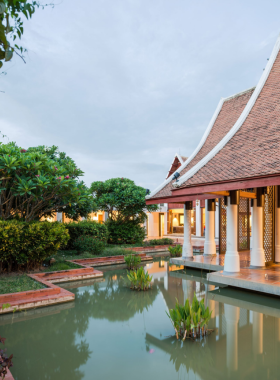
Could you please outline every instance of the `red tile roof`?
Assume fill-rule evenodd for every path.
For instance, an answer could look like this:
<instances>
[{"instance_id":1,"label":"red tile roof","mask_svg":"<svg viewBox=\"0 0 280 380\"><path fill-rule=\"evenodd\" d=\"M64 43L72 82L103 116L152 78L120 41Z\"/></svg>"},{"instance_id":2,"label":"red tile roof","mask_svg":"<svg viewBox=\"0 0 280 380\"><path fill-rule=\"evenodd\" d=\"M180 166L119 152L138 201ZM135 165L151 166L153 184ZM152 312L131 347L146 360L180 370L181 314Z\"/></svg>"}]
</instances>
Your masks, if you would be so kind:
<instances>
[{"instance_id":1,"label":"red tile roof","mask_svg":"<svg viewBox=\"0 0 280 380\"><path fill-rule=\"evenodd\" d=\"M250 178L280 173L280 51L278 53L265 83L251 110L242 125L221 150L203 166L190 178L180 186L184 187L192 185Z\"/></svg>"},{"instance_id":2,"label":"red tile roof","mask_svg":"<svg viewBox=\"0 0 280 380\"><path fill-rule=\"evenodd\" d=\"M168 173L166 179L170 177L181 165L181 163L177 156L175 156L175 157Z\"/></svg>"},{"instance_id":3,"label":"red tile roof","mask_svg":"<svg viewBox=\"0 0 280 380\"><path fill-rule=\"evenodd\" d=\"M193 167L213 149L229 131L238 119L249 100L252 94L254 89L251 89L226 99L225 100L219 113L212 128L203 145L196 155L183 169L180 173L181 177ZM175 181L168 181L164 187L151 197L152 198L167 197L172 195L170 190L174 190L172 184Z\"/></svg>"}]
</instances>

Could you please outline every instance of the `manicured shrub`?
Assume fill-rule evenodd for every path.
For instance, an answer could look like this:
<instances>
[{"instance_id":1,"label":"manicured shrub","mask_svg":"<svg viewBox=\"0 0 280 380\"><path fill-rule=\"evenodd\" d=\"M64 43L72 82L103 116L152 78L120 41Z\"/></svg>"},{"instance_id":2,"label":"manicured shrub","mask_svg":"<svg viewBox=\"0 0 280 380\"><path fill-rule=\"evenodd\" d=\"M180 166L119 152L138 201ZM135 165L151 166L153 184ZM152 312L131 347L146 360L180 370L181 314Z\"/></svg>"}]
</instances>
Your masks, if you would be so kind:
<instances>
[{"instance_id":1,"label":"manicured shrub","mask_svg":"<svg viewBox=\"0 0 280 380\"><path fill-rule=\"evenodd\" d=\"M0 221L0 264L1 270L5 270L10 271L14 269L32 269L40 266L45 259L50 256L55 254L61 245L66 245L69 238L68 232L64 225L58 222L52 223L46 221L42 222L32 222L30 223L17 221L13 220L14 221Z\"/></svg>"},{"instance_id":2,"label":"manicured shrub","mask_svg":"<svg viewBox=\"0 0 280 380\"><path fill-rule=\"evenodd\" d=\"M163 238L161 239L152 239L145 242L145 245L149 246L162 245L169 245L174 244L174 241L172 239L168 238Z\"/></svg>"},{"instance_id":3,"label":"manicured shrub","mask_svg":"<svg viewBox=\"0 0 280 380\"><path fill-rule=\"evenodd\" d=\"M115 221L107 219L106 224L108 228L109 236L108 242L112 244L128 244L143 243L144 237L145 239L146 233L145 228L140 225L137 221L130 220L125 223L123 222Z\"/></svg>"},{"instance_id":4,"label":"manicured shrub","mask_svg":"<svg viewBox=\"0 0 280 380\"><path fill-rule=\"evenodd\" d=\"M108 239L108 230L106 224L100 224L94 221L88 221L84 220L86 221L77 222L65 223L64 225L67 229L69 233L70 238L67 244L63 249L77 249L74 247L74 243L79 237L84 236L91 237L98 241L99 241L103 244L104 248Z\"/></svg>"},{"instance_id":5,"label":"manicured shrub","mask_svg":"<svg viewBox=\"0 0 280 380\"><path fill-rule=\"evenodd\" d=\"M99 254L104 250L105 246L105 242L91 236L83 235L82 235L75 240L73 244L73 248L77 250L79 253L84 252L89 252L95 254Z\"/></svg>"}]
</instances>

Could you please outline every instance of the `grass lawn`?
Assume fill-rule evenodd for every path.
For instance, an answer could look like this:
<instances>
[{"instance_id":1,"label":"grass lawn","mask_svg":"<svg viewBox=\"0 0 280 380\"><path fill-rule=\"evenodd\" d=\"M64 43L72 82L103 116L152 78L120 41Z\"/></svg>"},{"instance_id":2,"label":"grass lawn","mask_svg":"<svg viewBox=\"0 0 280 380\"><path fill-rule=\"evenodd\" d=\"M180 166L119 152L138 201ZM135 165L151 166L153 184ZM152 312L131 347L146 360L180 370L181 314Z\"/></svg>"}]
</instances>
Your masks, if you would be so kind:
<instances>
[{"instance_id":1,"label":"grass lawn","mask_svg":"<svg viewBox=\"0 0 280 380\"><path fill-rule=\"evenodd\" d=\"M67 261L68 260L99 257L112 256L122 255L130 253L130 251L124 249L132 247L127 245L125 246L107 246L103 252L99 255L95 255L88 252L83 252L79 254L74 250L62 251L58 251L56 255L52 256L56 261L51 265L41 267L41 269L34 272L45 272L65 270L73 269L77 268L81 268L81 266ZM37 282L29 277L25 274L13 274L9 275L4 275L0 276L0 294L12 293L17 292L40 289L45 287L43 285Z\"/></svg>"},{"instance_id":2,"label":"grass lawn","mask_svg":"<svg viewBox=\"0 0 280 380\"><path fill-rule=\"evenodd\" d=\"M41 289L45 287L44 285L36 281L29 277L25 274L13 274L9 275L4 275L0 277L0 294L12 293L25 291Z\"/></svg>"}]
</instances>

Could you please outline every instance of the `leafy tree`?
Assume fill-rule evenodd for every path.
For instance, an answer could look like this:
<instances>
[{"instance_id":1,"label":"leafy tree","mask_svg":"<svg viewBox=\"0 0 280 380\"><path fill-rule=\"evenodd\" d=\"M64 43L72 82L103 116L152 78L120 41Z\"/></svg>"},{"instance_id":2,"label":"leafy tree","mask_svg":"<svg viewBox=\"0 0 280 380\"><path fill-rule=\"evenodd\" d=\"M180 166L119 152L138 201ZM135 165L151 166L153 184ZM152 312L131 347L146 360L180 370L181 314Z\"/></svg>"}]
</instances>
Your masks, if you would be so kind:
<instances>
[{"instance_id":1,"label":"leafy tree","mask_svg":"<svg viewBox=\"0 0 280 380\"><path fill-rule=\"evenodd\" d=\"M145 236L145 231L142 225L147 218L146 211L150 212L157 211L157 205L151 205L147 206L145 200L146 190L139 186L135 185L134 181L124 178L114 178L103 182L99 181L93 182L90 188L95 200L98 209L108 213L109 242L114 243L131 243L142 240Z\"/></svg>"},{"instance_id":2,"label":"leafy tree","mask_svg":"<svg viewBox=\"0 0 280 380\"><path fill-rule=\"evenodd\" d=\"M84 182L78 179L84 174L76 165L74 161L63 152L59 152L56 146L49 147L41 146L30 148L26 150L19 147L14 143L0 144L0 217L3 221L15 218L27 221L37 220L42 217L53 216L55 212L64 212L68 218L72 218L76 220L80 217L86 217L91 211L97 211L94 200Z\"/></svg>"},{"instance_id":3,"label":"leafy tree","mask_svg":"<svg viewBox=\"0 0 280 380\"><path fill-rule=\"evenodd\" d=\"M36 8L43 8L47 5L54 5L52 4L41 5L39 1L17 0L0 0L0 69L3 65L3 61L11 61L14 52L18 55L24 60L23 53L26 52L26 49L18 45L16 40L21 38L24 32L23 23L23 17L30 19L35 12Z\"/></svg>"}]
</instances>

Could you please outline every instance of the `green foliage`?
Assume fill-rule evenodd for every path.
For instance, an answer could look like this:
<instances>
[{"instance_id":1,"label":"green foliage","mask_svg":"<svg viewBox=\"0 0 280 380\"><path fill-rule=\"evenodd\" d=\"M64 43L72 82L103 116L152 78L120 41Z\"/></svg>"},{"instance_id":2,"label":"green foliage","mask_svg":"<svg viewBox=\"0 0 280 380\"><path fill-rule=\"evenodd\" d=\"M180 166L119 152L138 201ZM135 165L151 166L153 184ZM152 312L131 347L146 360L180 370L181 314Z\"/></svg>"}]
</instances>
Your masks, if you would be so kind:
<instances>
[{"instance_id":1,"label":"green foliage","mask_svg":"<svg viewBox=\"0 0 280 380\"><path fill-rule=\"evenodd\" d=\"M69 238L68 230L60 223L56 222L52 223L48 222L37 222L27 223L14 220L15 221L0 221L0 264L1 268L10 271L13 269L32 269L40 266L45 259L50 256L55 254L61 245L66 245Z\"/></svg>"},{"instance_id":2,"label":"green foliage","mask_svg":"<svg viewBox=\"0 0 280 380\"><path fill-rule=\"evenodd\" d=\"M108 219L105 223L108 229L109 234L108 243L115 244L132 244L139 243L141 246L146 234L145 228L140 224L136 221L132 220L125 222Z\"/></svg>"},{"instance_id":3,"label":"green foliage","mask_svg":"<svg viewBox=\"0 0 280 380\"><path fill-rule=\"evenodd\" d=\"M149 289L151 286L152 276L150 276L148 272L145 272L143 266L138 269L134 271L132 269L127 275L128 278L131 283L131 289L136 290L140 290L144 291Z\"/></svg>"},{"instance_id":4,"label":"green foliage","mask_svg":"<svg viewBox=\"0 0 280 380\"><path fill-rule=\"evenodd\" d=\"M205 335L207 331L207 327L209 322L211 318L212 311L210 312L208 306L206 309L204 303L204 298L199 302L197 299L195 292L194 295L191 307L188 299L186 300L185 305L180 305L176 299L176 304L175 309L170 309L167 314L171 321L175 330L176 336L178 340L180 336L180 338L184 341L187 337L191 336L195 338L198 335Z\"/></svg>"},{"instance_id":5,"label":"green foliage","mask_svg":"<svg viewBox=\"0 0 280 380\"><path fill-rule=\"evenodd\" d=\"M129 254L124 256L124 259L128 267L128 269L133 269L137 267L141 262L141 257L138 255L133 254Z\"/></svg>"},{"instance_id":6,"label":"green foliage","mask_svg":"<svg viewBox=\"0 0 280 380\"><path fill-rule=\"evenodd\" d=\"M99 254L104 250L105 246L105 242L97 239L97 238L91 236L85 235L81 235L83 236L80 236L75 240L73 244L73 248L75 249L79 252L89 252L95 254Z\"/></svg>"},{"instance_id":7,"label":"green foliage","mask_svg":"<svg viewBox=\"0 0 280 380\"><path fill-rule=\"evenodd\" d=\"M147 207L145 200L146 190L139 186L135 185L134 181L124 178L114 178L103 182L99 181L92 183L91 190L98 209L108 213L108 218L107 223L109 231L109 242L114 244L133 243L143 241L145 234L145 230L142 225L146 219L146 211L150 212L155 211L158 209L157 205L148 205Z\"/></svg>"},{"instance_id":8,"label":"green foliage","mask_svg":"<svg viewBox=\"0 0 280 380\"><path fill-rule=\"evenodd\" d=\"M99 247L103 246L103 250L108 240L108 230L106 224L100 224L94 221L89 221L85 220L77 223L73 222L64 224L66 228L67 228L69 232L70 238L66 247L63 248L68 249L76 249L81 250L78 246L79 244L80 248L83 241L84 241L84 245L88 244L91 245L89 239L87 244L86 240L77 240L82 237L89 237L96 240L100 243ZM94 252L93 250L88 252Z\"/></svg>"},{"instance_id":9,"label":"green foliage","mask_svg":"<svg viewBox=\"0 0 280 380\"><path fill-rule=\"evenodd\" d=\"M55 212L64 212L68 218L72 218L76 220L80 217L85 217L91 212L96 210L95 203L88 189L83 182L78 179L83 173L76 165L74 161L64 153L58 151L58 148L54 146L49 148L44 146L40 146L26 150L19 147L14 143L0 144L0 169L1 173L0 184L0 219L7 220L16 218L27 221L38 220L43 217L54 216Z\"/></svg>"},{"instance_id":10,"label":"green foliage","mask_svg":"<svg viewBox=\"0 0 280 380\"><path fill-rule=\"evenodd\" d=\"M174 241L172 239L168 238L163 238L161 239L153 239L145 241L145 246L149 246L164 245L169 245L174 244Z\"/></svg>"},{"instance_id":11,"label":"green foliage","mask_svg":"<svg viewBox=\"0 0 280 380\"><path fill-rule=\"evenodd\" d=\"M18 55L24 60L23 53L27 51L26 49L18 45L15 40L19 39L20 40L24 32L23 23L23 17L30 19L35 12L36 8L44 8L47 4L42 6L38 1L18 0L0 0L0 65L0 69L3 65L3 61L9 61L12 59L14 51Z\"/></svg>"},{"instance_id":12,"label":"green foliage","mask_svg":"<svg viewBox=\"0 0 280 380\"><path fill-rule=\"evenodd\" d=\"M170 246L169 245L168 249L170 253L171 257L181 257L182 255L182 246L179 244L175 245L174 247Z\"/></svg>"},{"instance_id":13,"label":"green foliage","mask_svg":"<svg viewBox=\"0 0 280 380\"><path fill-rule=\"evenodd\" d=\"M17 275L1 276L0 279L0 294L5 294L19 292L34 290L41 289L45 287L43 284L36 281L25 274L21 274L23 275ZM12 306L9 304L6 304L9 305L8 307Z\"/></svg>"}]
</instances>

